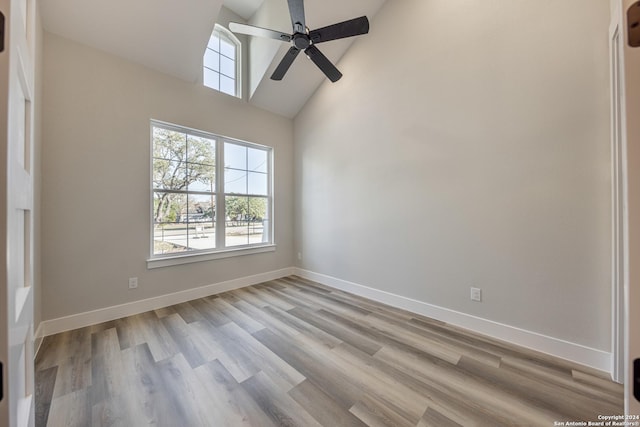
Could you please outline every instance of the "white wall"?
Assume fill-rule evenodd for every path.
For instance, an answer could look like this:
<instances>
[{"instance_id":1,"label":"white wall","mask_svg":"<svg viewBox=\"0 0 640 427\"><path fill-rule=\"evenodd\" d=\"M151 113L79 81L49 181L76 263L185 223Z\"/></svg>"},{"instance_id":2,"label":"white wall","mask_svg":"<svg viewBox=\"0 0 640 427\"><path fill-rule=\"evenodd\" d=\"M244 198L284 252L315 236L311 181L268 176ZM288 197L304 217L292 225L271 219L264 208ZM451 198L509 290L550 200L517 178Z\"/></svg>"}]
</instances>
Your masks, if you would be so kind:
<instances>
[{"instance_id":1,"label":"white wall","mask_svg":"<svg viewBox=\"0 0 640 427\"><path fill-rule=\"evenodd\" d=\"M45 32L44 59L42 233L42 319L46 320L129 302L288 267L292 264L293 183L292 178L292 122L200 85L188 83ZM149 270L145 267L149 255L150 211L150 151L149 122L152 118L274 147L275 171L276 252ZM133 291L128 290L127 277L139 277L139 288Z\"/></svg>"},{"instance_id":2,"label":"white wall","mask_svg":"<svg viewBox=\"0 0 640 427\"><path fill-rule=\"evenodd\" d=\"M603 351L610 352L610 182L607 33L610 4L597 0L459 0L409 0L386 2L371 24L371 33L357 41L339 65L345 77L338 83L323 85L294 121L296 181L296 250L302 254L301 268ZM483 303L472 303L469 299L469 286L483 288Z\"/></svg>"}]
</instances>

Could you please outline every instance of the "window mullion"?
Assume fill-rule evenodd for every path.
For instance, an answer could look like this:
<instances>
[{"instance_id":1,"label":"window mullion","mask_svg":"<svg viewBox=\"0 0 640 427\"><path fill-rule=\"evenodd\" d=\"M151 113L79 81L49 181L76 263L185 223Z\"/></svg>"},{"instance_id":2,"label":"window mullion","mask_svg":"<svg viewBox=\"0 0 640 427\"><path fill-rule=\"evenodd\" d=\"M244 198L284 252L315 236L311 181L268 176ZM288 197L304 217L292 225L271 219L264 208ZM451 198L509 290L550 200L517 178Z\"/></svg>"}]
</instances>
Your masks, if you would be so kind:
<instances>
[{"instance_id":1,"label":"window mullion","mask_svg":"<svg viewBox=\"0 0 640 427\"><path fill-rule=\"evenodd\" d=\"M216 157L215 161L216 165L216 178L215 182L216 188L216 248L225 248L225 226L226 210L224 192L224 176L225 172L224 167L224 142L221 140L216 140Z\"/></svg>"},{"instance_id":2,"label":"window mullion","mask_svg":"<svg viewBox=\"0 0 640 427\"><path fill-rule=\"evenodd\" d=\"M189 181L189 176L190 172L189 165L189 142L188 135L185 131L184 135L185 141L185 152L184 157L185 173L184 178L185 176L184 190L185 188L186 209L186 213L187 217L185 235L186 233L186 245L188 249L190 246L190 233L189 229L190 223L190 210L189 205L190 199L188 190L189 188L187 184Z\"/></svg>"},{"instance_id":3,"label":"window mullion","mask_svg":"<svg viewBox=\"0 0 640 427\"><path fill-rule=\"evenodd\" d=\"M269 243L274 243L274 235L275 225L273 222L274 213L273 192L273 188L274 184L273 179L273 156L270 152L267 161L267 171L268 187L267 204L268 208L267 213L268 217L267 222L268 227L267 228L269 234L267 239Z\"/></svg>"},{"instance_id":4,"label":"window mullion","mask_svg":"<svg viewBox=\"0 0 640 427\"><path fill-rule=\"evenodd\" d=\"M247 209L247 218L246 225L247 239L246 244L250 244L250 234L251 218L250 214L251 210L251 199L249 195L249 186L248 188L249 180L249 168L248 164L249 164L248 154L249 152L247 147L245 147L246 154L245 157L245 163L244 172L246 176L245 186L245 190Z\"/></svg>"}]
</instances>

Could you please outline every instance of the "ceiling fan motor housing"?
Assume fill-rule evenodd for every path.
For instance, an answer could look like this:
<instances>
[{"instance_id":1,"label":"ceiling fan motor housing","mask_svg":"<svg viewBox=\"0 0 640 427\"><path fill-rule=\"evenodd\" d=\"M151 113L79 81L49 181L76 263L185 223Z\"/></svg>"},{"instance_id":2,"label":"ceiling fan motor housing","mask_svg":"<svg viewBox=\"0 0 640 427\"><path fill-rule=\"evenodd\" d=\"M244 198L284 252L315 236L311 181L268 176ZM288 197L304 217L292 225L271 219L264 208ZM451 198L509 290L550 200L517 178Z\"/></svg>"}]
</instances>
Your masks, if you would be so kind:
<instances>
[{"instance_id":1,"label":"ceiling fan motor housing","mask_svg":"<svg viewBox=\"0 0 640 427\"><path fill-rule=\"evenodd\" d=\"M294 33L292 40L293 44L297 49L302 50L303 50L307 48L311 45L310 37L306 34L296 33L295 35Z\"/></svg>"}]
</instances>

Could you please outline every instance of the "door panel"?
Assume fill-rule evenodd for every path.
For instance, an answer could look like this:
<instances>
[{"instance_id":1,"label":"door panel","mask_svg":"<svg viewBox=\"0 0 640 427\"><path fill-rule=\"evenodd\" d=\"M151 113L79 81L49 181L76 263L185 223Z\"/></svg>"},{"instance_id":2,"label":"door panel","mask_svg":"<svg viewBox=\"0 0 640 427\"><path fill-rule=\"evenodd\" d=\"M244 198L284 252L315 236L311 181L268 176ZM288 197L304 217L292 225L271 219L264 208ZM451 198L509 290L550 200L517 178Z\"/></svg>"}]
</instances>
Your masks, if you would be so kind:
<instances>
[{"instance_id":1,"label":"door panel","mask_svg":"<svg viewBox=\"0 0 640 427\"><path fill-rule=\"evenodd\" d=\"M31 12L35 6L34 0L0 0L0 11L5 15L5 30L4 51L0 53L0 106L0 159L8 172L0 178L0 235L7 243L0 246L2 257L2 281L0 291L0 313L6 314L0 320L0 360L3 364L4 395L0 405L0 425L12 427L32 426L34 422L33 409L34 376L33 371L33 290L32 286L33 270L33 179L32 175L33 149L32 133L33 44L29 42L28 32L33 29Z\"/></svg>"},{"instance_id":2,"label":"door panel","mask_svg":"<svg viewBox=\"0 0 640 427\"><path fill-rule=\"evenodd\" d=\"M613 253L614 257L613 270L614 291L613 296L614 308L613 329L613 370L614 376L618 374L621 360L624 365L625 401L625 414L630 415L640 415L640 402L634 395L634 362L640 358L640 161L640 79L640 48L631 46L628 29L631 23L627 20L629 8L640 8L640 0L612 0L612 22L610 32L612 64L612 131L613 193Z\"/></svg>"},{"instance_id":3,"label":"door panel","mask_svg":"<svg viewBox=\"0 0 640 427\"><path fill-rule=\"evenodd\" d=\"M627 322L627 348L626 403L627 414L640 415L640 403L633 395L633 387L634 383L633 372L634 361L640 357L640 119L640 53L640 47L633 47L629 44L627 28L633 23L627 22L628 8L640 8L640 1L634 0L622 0L622 6L625 40L623 51L624 59L624 84L625 110L626 121L625 125L627 162L628 233L627 247L628 253L628 285L626 290Z\"/></svg>"}]
</instances>

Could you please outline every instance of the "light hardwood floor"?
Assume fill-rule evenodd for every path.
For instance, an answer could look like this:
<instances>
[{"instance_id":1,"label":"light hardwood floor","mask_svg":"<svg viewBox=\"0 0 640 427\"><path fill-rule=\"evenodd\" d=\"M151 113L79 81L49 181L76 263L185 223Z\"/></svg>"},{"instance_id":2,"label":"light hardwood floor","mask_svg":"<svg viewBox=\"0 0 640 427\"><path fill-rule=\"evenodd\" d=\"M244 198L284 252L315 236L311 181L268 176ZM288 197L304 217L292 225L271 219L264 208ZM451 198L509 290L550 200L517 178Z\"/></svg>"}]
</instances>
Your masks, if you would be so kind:
<instances>
[{"instance_id":1,"label":"light hardwood floor","mask_svg":"<svg viewBox=\"0 0 640 427\"><path fill-rule=\"evenodd\" d=\"M296 277L290 277L45 338L36 360L36 426L62 427L83 426L213 426L218 427L267 426L493 426L512 425L553 426L555 421L597 421L599 415L615 415L623 413L623 389L599 372L465 331L456 327L367 300Z\"/></svg>"}]
</instances>

